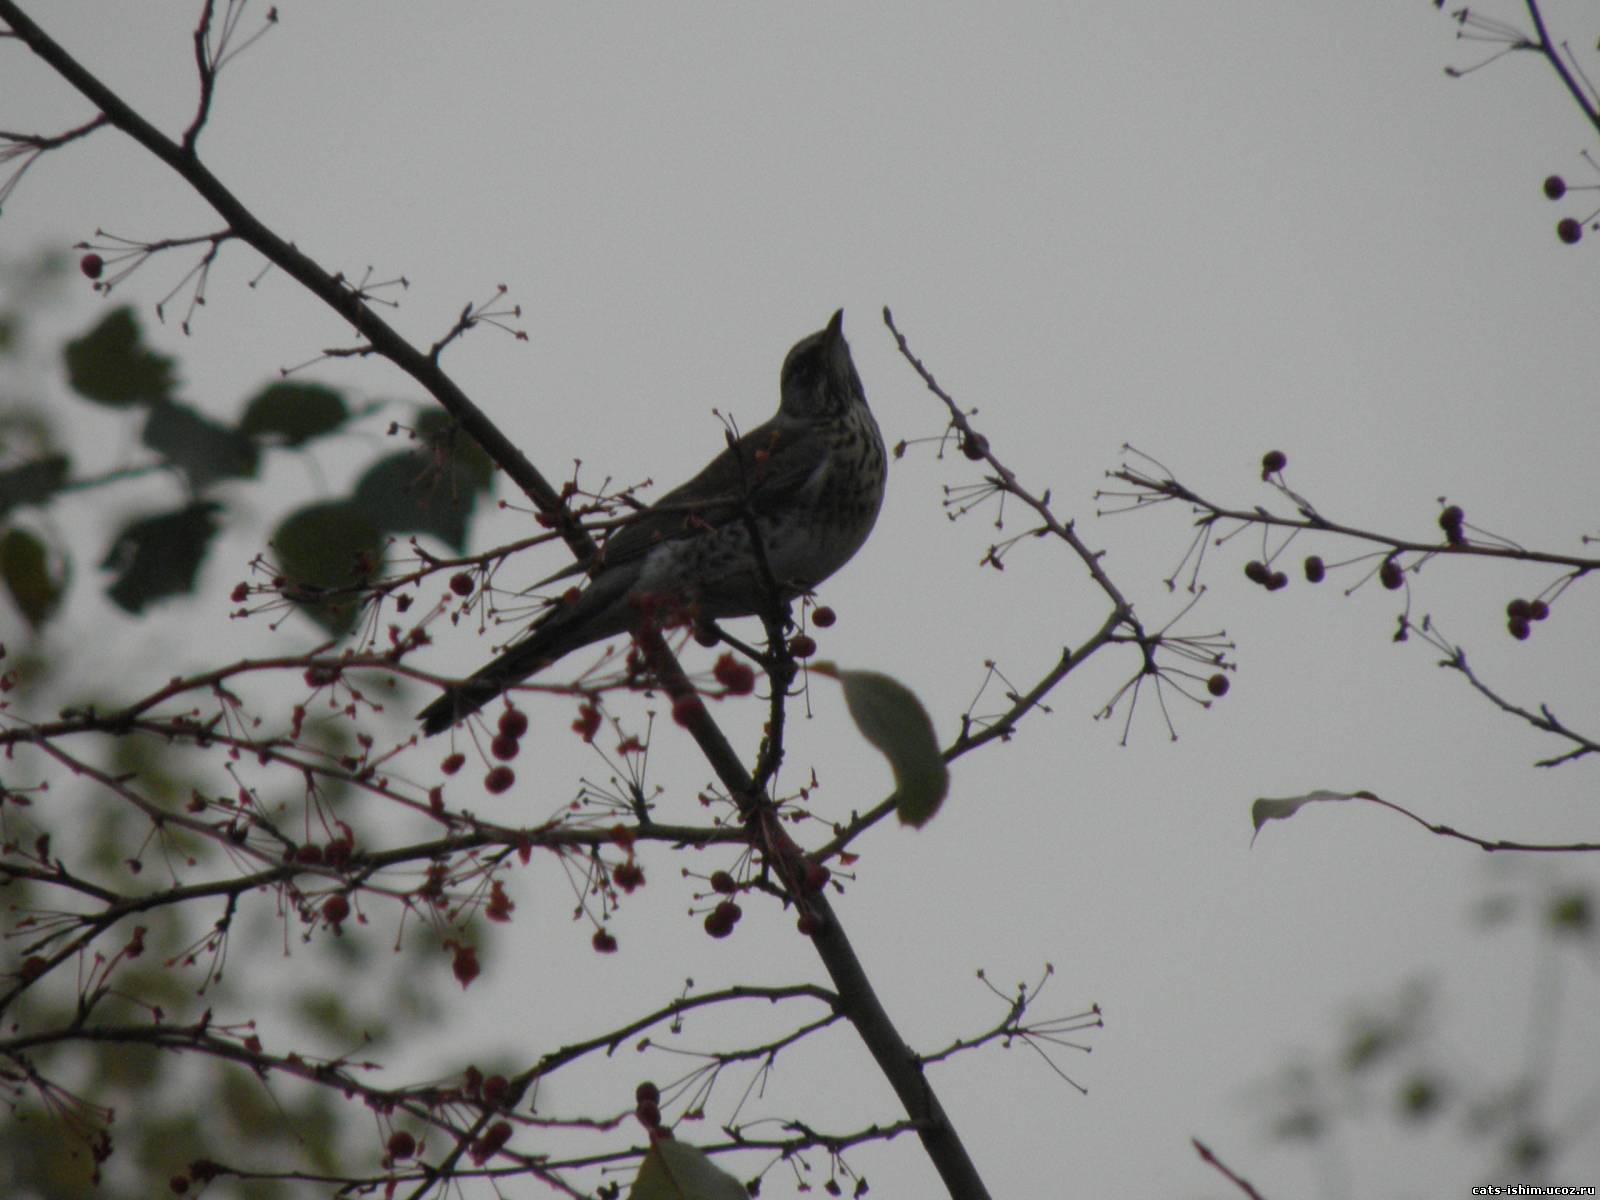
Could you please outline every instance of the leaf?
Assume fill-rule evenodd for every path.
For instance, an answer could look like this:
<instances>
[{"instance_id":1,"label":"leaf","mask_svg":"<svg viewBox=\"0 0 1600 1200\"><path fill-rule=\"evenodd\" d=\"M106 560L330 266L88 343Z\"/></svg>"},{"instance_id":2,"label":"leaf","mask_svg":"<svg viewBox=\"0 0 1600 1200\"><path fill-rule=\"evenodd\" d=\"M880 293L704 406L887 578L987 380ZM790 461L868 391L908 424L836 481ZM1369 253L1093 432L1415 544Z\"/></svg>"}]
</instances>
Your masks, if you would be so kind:
<instances>
[{"instance_id":1,"label":"leaf","mask_svg":"<svg viewBox=\"0 0 1600 1200\"><path fill-rule=\"evenodd\" d=\"M64 355L70 385L84 398L116 409L170 399L175 385L172 359L148 349L142 344L140 329L131 309L124 306L112 311L90 332L65 344Z\"/></svg>"},{"instance_id":2,"label":"leaf","mask_svg":"<svg viewBox=\"0 0 1600 1200\"><path fill-rule=\"evenodd\" d=\"M48 565L48 551L43 542L27 531L13 528L0 535L0 576L29 625L37 629L49 616L61 599L63 584L51 576Z\"/></svg>"},{"instance_id":3,"label":"leaf","mask_svg":"<svg viewBox=\"0 0 1600 1200\"><path fill-rule=\"evenodd\" d=\"M64 455L56 454L30 461L0 472L0 518L15 507L45 503L65 482L70 460Z\"/></svg>"},{"instance_id":4,"label":"leaf","mask_svg":"<svg viewBox=\"0 0 1600 1200\"><path fill-rule=\"evenodd\" d=\"M938 811L948 791L949 775L937 743L931 719L914 693L895 679L877 672L844 670L829 662L814 664L811 669L840 681L849 712L863 736L888 758L897 788L893 797L901 822L920 828Z\"/></svg>"},{"instance_id":5,"label":"leaf","mask_svg":"<svg viewBox=\"0 0 1600 1200\"><path fill-rule=\"evenodd\" d=\"M1252 804L1252 821L1255 832L1252 837L1252 844L1266 822L1287 819L1295 815L1301 807L1311 803L1357 799L1371 800L1376 798L1372 793L1364 791L1353 793L1343 793L1326 790L1319 790L1304 795L1280 798L1259 798Z\"/></svg>"},{"instance_id":6,"label":"leaf","mask_svg":"<svg viewBox=\"0 0 1600 1200\"><path fill-rule=\"evenodd\" d=\"M417 416L414 427L425 448L393 454L374 464L358 481L353 498L377 528L387 533L431 533L458 552L465 549L469 520L476 506L476 496L492 487L493 465L489 457L444 414L426 410Z\"/></svg>"},{"instance_id":7,"label":"leaf","mask_svg":"<svg viewBox=\"0 0 1600 1200\"><path fill-rule=\"evenodd\" d=\"M274 435L286 446L295 447L339 429L351 416L341 392L323 385L279 382L267 386L250 400L238 426L240 432L253 438Z\"/></svg>"},{"instance_id":8,"label":"leaf","mask_svg":"<svg viewBox=\"0 0 1600 1200\"><path fill-rule=\"evenodd\" d=\"M258 469L259 449L244 433L216 423L184 403L160 402L152 406L142 434L142 442L186 475L193 491L202 491L213 482L228 478L253 477Z\"/></svg>"},{"instance_id":9,"label":"leaf","mask_svg":"<svg viewBox=\"0 0 1600 1200\"><path fill-rule=\"evenodd\" d=\"M137 614L153 601L192 592L199 568L220 525L215 516L223 506L203 500L174 511L135 519L121 529L100 566L119 575L108 589L108 597L126 611Z\"/></svg>"},{"instance_id":10,"label":"leaf","mask_svg":"<svg viewBox=\"0 0 1600 1200\"><path fill-rule=\"evenodd\" d=\"M358 607L358 597L352 594L324 596L319 593L348 587L367 579L383 562L383 537L359 506L349 501L316 503L291 514L280 523L271 540L281 569L299 591L289 593L307 615L332 633L341 634L352 626Z\"/></svg>"},{"instance_id":11,"label":"leaf","mask_svg":"<svg viewBox=\"0 0 1600 1200\"><path fill-rule=\"evenodd\" d=\"M742 1182L714 1165L701 1150L672 1138L664 1138L653 1142L642 1163L629 1195L629 1200L749 1200L749 1193Z\"/></svg>"}]
</instances>

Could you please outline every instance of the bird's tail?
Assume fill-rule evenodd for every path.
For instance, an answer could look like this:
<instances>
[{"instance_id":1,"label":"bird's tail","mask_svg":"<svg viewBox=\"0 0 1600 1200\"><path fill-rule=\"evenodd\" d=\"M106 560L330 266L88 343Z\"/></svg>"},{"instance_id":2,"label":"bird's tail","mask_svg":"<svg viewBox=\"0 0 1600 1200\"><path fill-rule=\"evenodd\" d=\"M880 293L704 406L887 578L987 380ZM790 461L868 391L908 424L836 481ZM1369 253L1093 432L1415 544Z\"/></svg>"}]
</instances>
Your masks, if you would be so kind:
<instances>
[{"instance_id":1,"label":"bird's tail","mask_svg":"<svg viewBox=\"0 0 1600 1200\"><path fill-rule=\"evenodd\" d=\"M473 714L509 688L553 662L561 653L548 629L538 629L531 637L509 649L461 683L451 687L419 713L425 735L432 736Z\"/></svg>"}]
</instances>

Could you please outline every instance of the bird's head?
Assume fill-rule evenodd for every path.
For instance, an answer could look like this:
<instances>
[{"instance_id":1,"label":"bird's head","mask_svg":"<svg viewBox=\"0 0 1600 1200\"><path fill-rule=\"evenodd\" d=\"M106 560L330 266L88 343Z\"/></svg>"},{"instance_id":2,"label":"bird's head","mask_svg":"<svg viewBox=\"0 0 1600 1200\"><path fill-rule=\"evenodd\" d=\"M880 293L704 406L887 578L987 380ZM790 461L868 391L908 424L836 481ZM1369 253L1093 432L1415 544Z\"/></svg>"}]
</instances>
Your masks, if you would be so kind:
<instances>
[{"instance_id":1,"label":"bird's head","mask_svg":"<svg viewBox=\"0 0 1600 1200\"><path fill-rule=\"evenodd\" d=\"M802 339L789 351L782 368L780 380L780 411L787 416L805 420L828 418L841 414L857 403L865 405L864 389L854 366L848 345L842 333L843 309L834 314L825 328Z\"/></svg>"}]
</instances>

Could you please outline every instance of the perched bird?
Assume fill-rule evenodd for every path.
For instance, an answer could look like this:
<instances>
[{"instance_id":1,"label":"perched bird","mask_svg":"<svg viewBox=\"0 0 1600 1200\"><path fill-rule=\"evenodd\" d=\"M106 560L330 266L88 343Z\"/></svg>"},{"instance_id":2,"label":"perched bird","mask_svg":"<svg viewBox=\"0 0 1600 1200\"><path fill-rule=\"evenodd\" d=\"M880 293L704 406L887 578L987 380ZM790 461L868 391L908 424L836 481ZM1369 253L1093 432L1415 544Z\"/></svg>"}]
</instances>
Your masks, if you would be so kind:
<instances>
[{"instance_id":1,"label":"perched bird","mask_svg":"<svg viewBox=\"0 0 1600 1200\"><path fill-rule=\"evenodd\" d=\"M574 599L546 610L523 639L418 714L429 736L476 712L503 691L575 650L631 630L643 609L690 611L701 620L753 615L770 602L770 578L784 602L808 592L844 565L865 542L875 523L883 496L887 464L884 444L843 336L841 309L825 328L802 339L788 352L780 376L780 406L775 416L722 451L700 473L612 532L589 567L589 583ZM583 571L576 565L554 578Z\"/></svg>"}]
</instances>

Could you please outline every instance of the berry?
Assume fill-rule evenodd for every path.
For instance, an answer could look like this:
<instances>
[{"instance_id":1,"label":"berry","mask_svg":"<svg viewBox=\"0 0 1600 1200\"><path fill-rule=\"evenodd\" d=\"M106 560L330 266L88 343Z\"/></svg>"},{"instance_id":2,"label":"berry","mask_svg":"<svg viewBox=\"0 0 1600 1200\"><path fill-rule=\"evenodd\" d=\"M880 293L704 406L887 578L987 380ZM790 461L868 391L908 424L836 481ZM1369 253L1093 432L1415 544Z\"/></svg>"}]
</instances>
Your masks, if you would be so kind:
<instances>
[{"instance_id":1,"label":"berry","mask_svg":"<svg viewBox=\"0 0 1600 1200\"><path fill-rule=\"evenodd\" d=\"M593 949L597 952L603 954L614 953L619 946L614 936L604 929L596 930L591 940Z\"/></svg>"},{"instance_id":2,"label":"berry","mask_svg":"<svg viewBox=\"0 0 1600 1200\"><path fill-rule=\"evenodd\" d=\"M412 1134L404 1130L394 1132L389 1139L387 1145L387 1152L394 1159L399 1160L408 1159L416 1153L416 1140Z\"/></svg>"},{"instance_id":3,"label":"berry","mask_svg":"<svg viewBox=\"0 0 1600 1200\"><path fill-rule=\"evenodd\" d=\"M1570 245L1580 242L1583 232L1582 224L1574 218L1568 217L1559 221L1556 228L1559 239L1564 243Z\"/></svg>"},{"instance_id":4,"label":"berry","mask_svg":"<svg viewBox=\"0 0 1600 1200\"><path fill-rule=\"evenodd\" d=\"M504 766L498 766L491 769L486 775L484 781L485 790L492 794L499 794L508 790L515 783L515 775L511 768Z\"/></svg>"},{"instance_id":5,"label":"berry","mask_svg":"<svg viewBox=\"0 0 1600 1200\"><path fill-rule=\"evenodd\" d=\"M708 625L697 624L693 631L694 640L703 647L710 648L719 644L720 639L715 629Z\"/></svg>"},{"instance_id":6,"label":"berry","mask_svg":"<svg viewBox=\"0 0 1600 1200\"><path fill-rule=\"evenodd\" d=\"M1215 673L1207 681L1207 689L1210 695L1219 698L1226 695L1230 687L1230 683L1227 677L1220 673Z\"/></svg>"},{"instance_id":7,"label":"berry","mask_svg":"<svg viewBox=\"0 0 1600 1200\"><path fill-rule=\"evenodd\" d=\"M1567 186L1563 178L1558 175L1550 175L1543 181L1543 190L1546 197L1552 201L1558 201L1566 194Z\"/></svg>"},{"instance_id":8,"label":"berry","mask_svg":"<svg viewBox=\"0 0 1600 1200\"><path fill-rule=\"evenodd\" d=\"M1404 577L1402 569L1394 559L1389 558L1384 560L1379 572L1379 578L1383 587L1389 590L1396 590L1404 585Z\"/></svg>"},{"instance_id":9,"label":"berry","mask_svg":"<svg viewBox=\"0 0 1600 1200\"><path fill-rule=\"evenodd\" d=\"M652 1081L640 1082L636 1089L636 1104L650 1104L659 1105L661 1096L658 1087Z\"/></svg>"},{"instance_id":10,"label":"berry","mask_svg":"<svg viewBox=\"0 0 1600 1200\"><path fill-rule=\"evenodd\" d=\"M1508 603L1506 610L1508 617L1512 619L1521 619L1525 620L1531 618L1531 606L1529 602L1523 599L1515 599Z\"/></svg>"},{"instance_id":11,"label":"berry","mask_svg":"<svg viewBox=\"0 0 1600 1200\"><path fill-rule=\"evenodd\" d=\"M635 1114L640 1123L648 1129L655 1129L661 1125L661 1116L659 1107L656 1103L641 1102L636 1106Z\"/></svg>"},{"instance_id":12,"label":"berry","mask_svg":"<svg viewBox=\"0 0 1600 1200\"><path fill-rule=\"evenodd\" d=\"M1251 581L1266 586L1271 575L1270 569L1262 561L1252 560L1245 565L1244 573Z\"/></svg>"},{"instance_id":13,"label":"berry","mask_svg":"<svg viewBox=\"0 0 1600 1200\"><path fill-rule=\"evenodd\" d=\"M516 739L522 737L527 731L529 724L526 714L519 709L507 708L500 716L496 725L500 734Z\"/></svg>"},{"instance_id":14,"label":"berry","mask_svg":"<svg viewBox=\"0 0 1600 1200\"><path fill-rule=\"evenodd\" d=\"M1527 615L1530 620L1541 621L1547 618L1550 612L1548 604L1542 600L1533 600L1527 604L1528 611Z\"/></svg>"},{"instance_id":15,"label":"berry","mask_svg":"<svg viewBox=\"0 0 1600 1200\"><path fill-rule=\"evenodd\" d=\"M499 734L490 742L490 752L494 757L503 761L507 761L515 758L519 752L520 744L517 738L503 734Z\"/></svg>"},{"instance_id":16,"label":"berry","mask_svg":"<svg viewBox=\"0 0 1600 1200\"><path fill-rule=\"evenodd\" d=\"M510 1086L505 1076L497 1074L486 1078L483 1083L482 1094L484 1101L491 1106L498 1107L502 1105Z\"/></svg>"},{"instance_id":17,"label":"berry","mask_svg":"<svg viewBox=\"0 0 1600 1200\"><path fill-rule=\"evenodd\" d=\"M1285 572L1279 571L1274 571L1270 573L1265 585L1268 591L1274 591L1281 590L1288 585L1288 578Z\"/></svg>"},{"instance_id":18,"label":"berry","mask_svg":"<svg viewBox=\"0 0 1600 1200\"><path fill-rule=\"evenodd\" d=\"M833 626L836 620L836 613L830 606L819 606L812 611L812 623L819 628L827 628Z\"/></svg>"},{"instance_id":19,"label":"berry","mask_svg":"<svg viewBox=\"0 0 1600 1200\"><path fill-rule=\"evenodd\" d=\"M586 742L592 742L601 724L601 717L597 708L590 704L582 704L579 709L579 714L570 727Z\"/></svg>"},{"instance_id":20,"label":"berry","mask_svg":"<svg viewBox=\"0 0 1600 1200\"><path fill-rule=\"evenodd\" d=\"M809 937L819 932L822 927L822 919L812 912L803 912L798 919L796 927L800 935Z\"/></svg>"},{"instance_id":21,"label":"berry","mask_svg":"<svg viewBox=\"0 0 1600 1200\"><path fill-rule=\"evenodd\" d=\"M452 775L459 771L465 762L464 754L457 752L449 755L441 761L440 768L445 775Z\"/></svg>"},{"instance_id":22,"label":"berry","mask_svg":"<svg viewBox=\"0 0 1600 1200\"><path fill-rule=\"evenodd\" d=\"M1529 621L1522 617L1513 617L1508 620L1508 630L1512 636L1518 640L1524 640L1530 635L1530 628Z\"/></svg>"},{"instance_id":23,"label":"berry","mask_svg":"<svg viewBox=\"0 0 1600 1200\"><path fill-rule=\"evenodd\" d=\"M1314 584L1319 583L1325 578L1326 570L1324 563L1320 556L1312 555L1307 557L1304 563L1304 574L1307 581Z\"/></svg>"},{"instance_id":24,"label":"berry","mask_svg":"<svg viewBox=\"0 0 1600 1200\"><path fill-rule=\"evenodd\" d=\"M342 894L336 894L328 897L323 903L322 910L323 916L328 923L336 929L350 916L350 906L348 898Z\"/></svg>"},{"instance_id":25,"label":"berry","mask_svg":"<svg viewBox=\"0 0 1600 1200\"><path fill-rule=\"evenodd\" d=\"M104 260L98 253L87 253L80 259L80 269L85 276L92 280L97 280L101 277L104 267Z\"/></svg>"},{"instance_id":26,"label":"berry","mask_svg":"<svg viewBox=\"0 0 1600 1200\"><path fill-rule=\"evenodd\" d=\"M710 877L710 883L713 890L721 894L730 895L736 891L736 884L731 874L724 870L719 870L712 873Z\"/></svg>"},{"instance_id":27,"label":"berry","mask_svg":"<svg viewBox=\"0 0 1600 1200\"><path fill-rule=\"evenodd\" d=\"M718 903L704 920L704 927L707 933L714 938L725 938L730 934L742 915L742 911L738 905L729 899Z\"/></svg>"},{"instance_id":28,"label":"berry","mask_svg":"<svg viewBox=\"0 0 1600 1200\"><path fill-rule=\"evenodd\" d=\"M1287 458L1285 453L1279 450L1271 450L1264 455L1262 461L1262 475L1264 479L1272 474L1283 471L1287 464Z\"/></svg>"},{"instance_id":29,"label":"berry","mask_svg":"<svg viewBox=\"0 0 1600 1200\"><path fill-rule=\"evenodd\" d=\"M805 634L799 634L789 640L788 650L791 656L798 659L804 659L814 655L817 649L817 644L813 638Z\"/></svg>"},{"instance_id":30,"label":"berry","mask_svg":"<svg viewBox=\"0 0 1600 1200\"><path fill-rule=\"evenodd\" d=\"M829 868L807 857L804 862L802 885L805 891L809 893L819 892L824 888L831 876Z\"/></svg>"},{"instance_id":31,"label":"berry","mask_svg":"<svg viewBox=\"0 0 1600 1200\"><path fill-rule=\"evenodd\" d=\"M459 983L465 988L474 980L481 970L474 947L463 945L455 945L452 961L452 970Z\"/></svg>"},{"instance_id":32,"label":"berry","mask_svg":"<svg viewBox=\"0 0 1600 1200\"><path fill-rule=\"evenodd\" d=\"M463 597L470 596L474 589L474 582L471 574L467 572L458 572L451 577L449 585L452 591L457 595Z\"/></svg>"},{"instance_id":33,"label":"berry","mask_svg":"<svg viewBox=\"0 0 1600 1200\"><path fill-rule=\"evenodd\" d=\"M750 665L736 660L731 653L724 653L714 665L713 674L716 679L731 695L746 695L754 691L755 677L754 672Z\"/></svg>"},{"instance_id":34,"label":"berry","mask_svg":"<svg viewBox=\"0 0 1600 1200\"><path fill-rule=\"evenodd\" d=\"M987 440L982 434L972 433L963 436L960 441L960 447L964 455L971 461L979 461L983 459L988 449Z\"/></svg>"},{"instance_id":35,"label":"berry","mask_svg":"<svg viewBox=\"0 0 1600 1200\"><path fill-rule=\"evenodd\" d=\"M674 698L672 708L672 716L674 721L681 726L688 727L704 715L704 706L698 695L688 694Z\"/></svg>"},{"instance_id":36,"label":"berry","mask_svg":"<svg viewBox=\"0 0 1600 1200\"><path fill-rule=\"evenodd\" d=\"M613 882L625 892L630 893L645 883L645 877L643 871L636 863L629 861L620 864L613 869L612 874Z\"/></svg>"}]
</instances>

